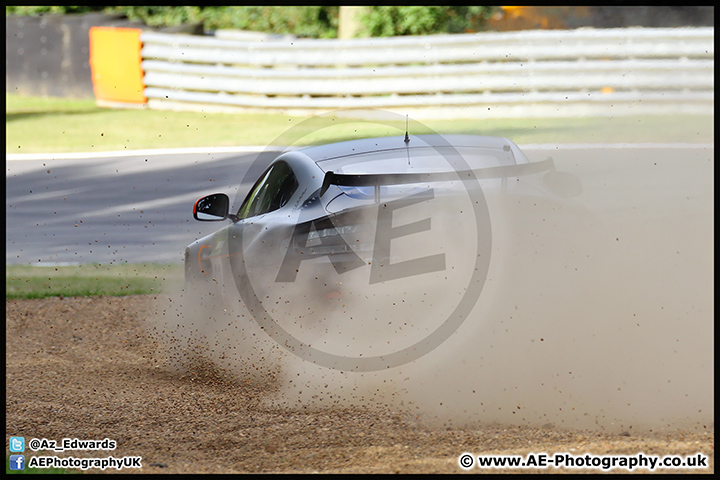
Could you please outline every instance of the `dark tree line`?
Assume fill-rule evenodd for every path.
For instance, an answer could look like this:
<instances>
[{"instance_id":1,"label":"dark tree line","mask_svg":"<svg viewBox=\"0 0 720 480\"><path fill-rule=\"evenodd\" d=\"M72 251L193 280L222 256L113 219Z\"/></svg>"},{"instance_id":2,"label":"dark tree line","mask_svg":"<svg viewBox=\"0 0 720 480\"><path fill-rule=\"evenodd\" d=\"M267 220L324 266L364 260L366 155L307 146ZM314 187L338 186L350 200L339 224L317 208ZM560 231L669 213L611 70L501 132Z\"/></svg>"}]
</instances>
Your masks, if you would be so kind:
<instances>
[{"instance_id":1,"label":"dark tree line","mask_svg":"<svg viewBox=\"0 0 720 480\"><path fill-rule=\"evenodd\" d=\"M220 29L237 29L279 34L291 34L299 37L318 38L338 38L339 6L107 6L6 6L6 15L79 14L98 12L124 14L131 20L154 26L175 26L187 24L202 24L203 30L210 31ZM364 8L358 19L361 25L359 36L369 37L474 32L483 30L486 21L500 7L480 6L370 6Z\"/></svg>"}]
</instances>

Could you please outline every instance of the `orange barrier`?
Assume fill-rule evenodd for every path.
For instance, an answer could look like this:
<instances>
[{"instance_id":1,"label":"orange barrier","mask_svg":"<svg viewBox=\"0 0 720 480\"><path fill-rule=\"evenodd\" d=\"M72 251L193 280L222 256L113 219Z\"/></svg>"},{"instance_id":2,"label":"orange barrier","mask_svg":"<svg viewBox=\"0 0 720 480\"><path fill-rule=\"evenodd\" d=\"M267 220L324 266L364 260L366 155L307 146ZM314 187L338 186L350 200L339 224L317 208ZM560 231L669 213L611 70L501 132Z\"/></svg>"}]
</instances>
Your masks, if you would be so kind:
<instances>
[{"instance_id":1,"label":"orange barrier","mask_svg":"<svg viewBox=\"0 0 720 480\"><path fill-rule=\"evenodd\" d=\"M144 94L143 73L141 66L141 49L142 45L140 39L141 30L133 28L103 27L96 26L90 28L89 34L90 46L90 57L89 61L91 69L93 86L96 98L100 102L139 103L147 103L147 99Z\"/></svg>"}]
</instances>

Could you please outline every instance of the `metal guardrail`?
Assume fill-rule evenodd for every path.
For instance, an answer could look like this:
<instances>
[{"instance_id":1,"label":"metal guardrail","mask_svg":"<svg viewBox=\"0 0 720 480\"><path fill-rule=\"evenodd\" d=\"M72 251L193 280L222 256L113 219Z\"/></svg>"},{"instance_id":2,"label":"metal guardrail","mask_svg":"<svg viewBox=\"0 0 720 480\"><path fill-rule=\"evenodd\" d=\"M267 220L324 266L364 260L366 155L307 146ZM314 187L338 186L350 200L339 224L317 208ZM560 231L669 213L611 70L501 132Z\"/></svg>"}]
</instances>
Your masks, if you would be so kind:
<instances>
[{"instance_id":1,"label":"metal guardrail","mask_svg":"<svg viewBox=\"0 0 720 480\"><path fill-rule=\"evenodd\" d=\"M274 109L288 113L309 113L335 109L385 109L411 113L415 116L556 116L642 113L712 113L714 96L714 28L651 29L630 28L626 29L580 29L568 31L549 30L344 40L310 40L287 37L258 41L147 32L141 34L145 92L150 108L220 110Z\"/></svg>"}]
</instances>

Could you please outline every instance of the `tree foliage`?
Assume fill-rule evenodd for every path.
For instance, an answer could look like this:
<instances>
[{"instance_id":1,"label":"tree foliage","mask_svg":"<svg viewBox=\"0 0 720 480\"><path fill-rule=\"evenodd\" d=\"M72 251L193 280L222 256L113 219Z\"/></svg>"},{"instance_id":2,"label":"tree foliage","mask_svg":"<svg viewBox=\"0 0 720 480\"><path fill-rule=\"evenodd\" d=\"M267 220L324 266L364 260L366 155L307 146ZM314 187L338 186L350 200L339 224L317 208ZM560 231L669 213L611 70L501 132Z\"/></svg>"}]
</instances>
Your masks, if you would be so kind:
<instances>
[{"instance_id":1,"label":"tree foliage","mask_svg":"<svg viewBox=\"0 0 720 480\"><path fill-rule=\"evenodd\" d=\"M107 7L101 6L6 6L6 15L32 15L55 14L81 14L101 11Z\"/></svg>"},{"instance_id":2,"label":"tree foliage","mask_svg":"<svg viewBox=\"0 0 720 480\"><path fill-rule=\"evenodd\" d=\"M202 23L205 30L230 29L238 29L280 34L291 34L302 37L321 38L337 38L338 7L314 6L305 7L295 6L276 7L270 6L209 6L205 7L191 6L172 7L168 6L153 7L149 6L135 6L133 7L110 7L107 11L126 13L131 20L139 20L154 26L173 26L189 23Z\"/></svg>"},{"instance_id":3,"label":"tree foliage","mask_svg":"<svg viewBox=\"0 0 720 480\"><path fill-rule=\"evenodd\" d=\"M461 33L478 31L482 30L487 19L495 13L497 7L473 6L373 6L365 9L360 18L364 28L363 35L374 37L406 35L421 35L447 33Z\"/></svg>"},{"instance_id":4,"label":"tree foliage","mask_svg":"<svg viewBox=\"0 0 720 480\"><path fill-rule=\"evenodd\" d=\"M338 38L339 6L98 6L6 6L6 15L79 14L96 12L125 14L130 20L143 22L152 26L173 26L202 23L204 30L238 29L280 34L292 34L300 37L319 38ZM486 20L499 7L463 6L374 6L365 8L359 19L363 26L360 36L424 35L428 34L469 32L482 30Z\"/></svg>"}]
</instances>

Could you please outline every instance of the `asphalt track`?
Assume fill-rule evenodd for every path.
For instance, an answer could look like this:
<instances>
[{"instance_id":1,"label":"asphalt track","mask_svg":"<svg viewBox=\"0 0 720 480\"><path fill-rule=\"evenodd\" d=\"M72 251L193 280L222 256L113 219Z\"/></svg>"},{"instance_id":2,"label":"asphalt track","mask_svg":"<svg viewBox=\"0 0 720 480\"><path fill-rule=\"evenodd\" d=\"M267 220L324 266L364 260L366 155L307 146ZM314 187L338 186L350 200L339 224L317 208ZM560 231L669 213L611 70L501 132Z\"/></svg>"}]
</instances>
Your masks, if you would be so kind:
<instances>
[{"instance_id":1,"label":"asphalt track","mask_svg":"<svg viewBox=\"0 0 720 480\"><path fill-rule=\"evenodd\" d=\"M218 228L218 223L198 223L192 217L192 205L201 195L217 192L236 193L247 170L257 156L257 152L195 153L161 153L149 151L119 156L60 156L8 161L6 175L6 264L26 264L141 263L146 262L181 263L184 245Z\"/></svg>"},{"instance_id":2,"label":"asphalt track","mask_svg":"<svg viewBox=\"0 0 720 480\"><path fill-rule=\"evenodd\" d=\"M181 263L185 245L219 228L218 223L201 223L192 219L191 206L202 195L221 191L242 198L249 186L240 183L263 149L250 147L245 149L207 150L146 151L86 154L40 155L8 155L6 165L6 264L25 264L142 263L146 262ZM713 157L713 145L644 144L640 145L531 145L521 146L531 160L542 160L552 155L559 168L581 175L587 193L599 175L607 180L610 157L615 165L633 165L641 158L652 158L665 165L676 164L688 155ZM639 187L623 178L620 168L613 187L617 190L630 190ZM254 168L261 169L269 162L264 156ZM613 203L613 197L608 195L605 207Z\"/></svg>"}]
</instances>

